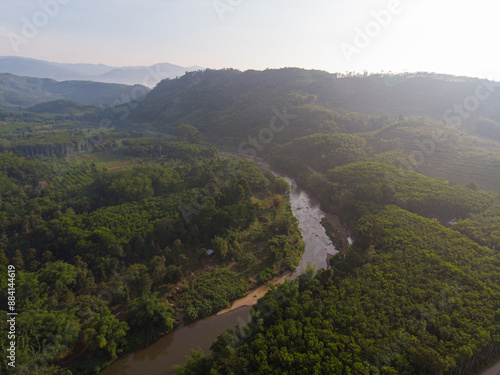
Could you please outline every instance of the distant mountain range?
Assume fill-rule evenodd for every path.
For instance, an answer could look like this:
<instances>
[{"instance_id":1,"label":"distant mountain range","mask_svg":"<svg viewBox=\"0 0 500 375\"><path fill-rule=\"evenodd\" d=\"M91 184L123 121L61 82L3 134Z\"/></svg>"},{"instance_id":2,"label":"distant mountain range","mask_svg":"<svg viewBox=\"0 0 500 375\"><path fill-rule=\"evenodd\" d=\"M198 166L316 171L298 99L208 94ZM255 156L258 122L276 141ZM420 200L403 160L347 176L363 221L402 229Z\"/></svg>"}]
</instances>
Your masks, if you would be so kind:
<instances>
[{"instance_id":1,"label":"distant mountain range","mask_svg":"<svg viewBox=\"0 0 500 375\"><path fill-rule=\"evenodd\" d=\"M198 66L184 67L168 63L161 63L150 66L140 66L114 67L101 64L80 64L58 63L28 58L7 56L0 57L0 73L10 73L20 76L24 76L40 78L49 78L57 81L80 80L131 85L138 84L150 87L154 87L157 83L166 78L174 78L182 75L187 72L205 69Z\"/></svg>"},{"instance_id":2,"label":"distant mountain range","mask_svg":"<svg viewBox=\"0 0 500 375\"><path fill-rule=\"evenodd\" d=\"M67 81L61 82L51 79L45 79L29 77L22 77L11 74L0 74L0 106L9 109L24 108L36 105L40 103L64 99L78 102L85 105L110 106L123 104L146 94L150 91L147 87L139 85L129 85L97 82L85 81Z\"/></svg>"}]
</instances>

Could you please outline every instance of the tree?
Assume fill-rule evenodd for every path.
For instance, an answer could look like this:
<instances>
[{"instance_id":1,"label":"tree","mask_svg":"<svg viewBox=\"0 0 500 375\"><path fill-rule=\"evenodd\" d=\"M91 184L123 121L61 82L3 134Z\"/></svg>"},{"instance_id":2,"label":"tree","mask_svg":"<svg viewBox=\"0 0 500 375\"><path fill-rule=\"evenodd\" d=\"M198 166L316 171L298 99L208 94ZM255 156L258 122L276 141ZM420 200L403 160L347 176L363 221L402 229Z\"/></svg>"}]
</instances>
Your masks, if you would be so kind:
<instances>
[{"instance_id":1,"label":"tree","mask_svg":"<svg viewBox=\"0 0 500 375\"><path fill-rule=\"evenodd\" d=\"M467 184L466 187L474 191L478 191L480 188L478 184L474 182L471 182Z\"/></svg>"},{"instance_id":2,"label":"tree","mask_svg":"<svg viewBox=\"0 0 500 375\"><path fill-rule=\"evenodd\" d=\"M6 139L1 139L0 142L0 152L8 150L11 148L11 142Z\"/></svg>"},{"instance_id":3,"label":"tree","mask_svg":"<svg viewBox=\"0 0 500 375\"><path fill-rule=\"evenodd\" d=\"M26 260L26 264L27 262L28 266L27 268L31 271L36 271L39 267L40 265L38 261L37 260L37 253L36 249L32 248L30 248L27 253Z\"/></svg>"},{"instance_id":4,"label":"tree","mask_svg":"<svg viewBox=\"0 0 500 375\"><path fill-rule=\"evenodd\" d=\"M75 283L77 274L76 267L70 264L66 263L62 261L56 261L58 262L51 263L46 266L39 271L38 278L39 281L45 283L47 288L58 297L62 296L62 294L68 291L69 286Z\"/></svg>"},{"instance_id":5,"label":"tree","mask_svg":"<svg viewBox=\"0 0 500 375\"><path fill-rule=\"evenodd\" d=\"M199 132L199 130L193 126L191 125L186 124L182 124L175 129L175 135L181 139L188 142L198 144L202 144L204 140L203 134Z\"/></svg>"},{"instance_id":6,"label":"tree","mask_svg":"<svg viewBox=\"0 0 500 375\"><path fill-rule=\"evenodd\" d=\"M74 256L74 263L77 271L76 278L76 284L75 289L81 294L89 294L96 289L96 285L92 271L87 268L87 263L83 261L80 256Z\"/></svg>"},{"instance_id":7,"label":"tree","mask_svg":"<svg viewBox=\"0 0 500 375\"><path fill-rule=\"evenodd\" d=\"M192 350L191 356L186 356L186 363L185 367L178 366L174 366L175 372L176 375L187 375L208 374L210 368L207 359L204 354L203 350L200 348L197 350Z\"/></svg>"},{"instance_id":8,"label":"tree","mask_svg":"<svg viewBox=\"0 0 500 375\"><path fill-rule=\"evenodd\" d=\"M35 363L41 359L52 361L74 346L80 334L80 327L78 319L73 312L61 311L48 311L44 309L28 310L16 316L17 325L16 327L19 334L18 340L19 346L25 346L30 348L29 354L34 350L37 355L28 355L20 364L26 368L31 370L23 373L40 373L34 369L40 365ZM18 347L18 351L21 356L26 353Z\"/></svg>"},{"instance_id":9,"label":"tree","mask_svg":"<svg viewBox=\"0 0 500 375\"><path fill-rule=\"evenodd\" d=\"M419 374L424 374L435 375L442 374L446 368L447 364L445 359L440 356L440 354L431 348L426 348L418 345L415 347L409 347L408 352L409 358L411 362L416 368Z\"/></svg>"},{"instance_id":10,"label":"tree","mask_svg":"<svg viewBox=\"0 0 500 375\"><path fill-rule=\"evenodd\" d=\"M23 256L20 250L16 250L15 253L14 257L12 258L12 262L14 266L15 266L17 270L21 270L25 268L24 267L25 264Z\"/></svg>"},{"instance_id":11,"label":"tree","mask_svg":"<svg viewBox=\"0 0 500 375\"><path fill-rule=\"evenodd\" d=\"M213 245L215 251L224 259L227 255L229 250L229 245L227 240L221 237L215 236L213 240L212 241L212 247Z\"/></svg>"},{"instance_id":12,"label":"tree","mask_svg":"<svg viewBox=\"0 0 500 375\"><path fill-rule=\"evenodd\" d=\"M129 335L134 336L141 345L148 345L157 339L161 334L170 332L173 328L174 318L174 310L165 303L159 301L157 298L158 292L151 295L138 297L128 305L129 310L126 316L126 320L130 328Z\"/></svg>"},{"instance_id":13,"label":"tree","mask_svg":"<svg viewBox=\"0 0 500 375\"><path fill-rule=\"evenodd\" d=\"M147 271L147 267L142 264L133 264L128 268L126 272L127 278L129 280L128 284L132 293L135 293L136 295L149 294L152 286L152 281L150 276Z\"/></svg>"},{"instance_id":14,"label":"tree","mask_svg":"<svg viewBox=\"0 0 500 375\"><path fill-rule=\"evenodd\" d=\"M150 262L149 269L149 273L151 276L153 283L158 283L164 280L165 277L167 272L166 262L166 258L162 256L154 256Z\"/></svg>"},{"instance_id":15,"label":"tree","mask_svg":"<svg viewBox=\"0 0 500 375\"><path fill-rule=\"evenodd\" d=\"M265 268L265 269L259 272L257 277L259 282L262 283L264 283L272 279L273 275L273 273L271 269L269 268Z\"/></svg>"},{"instance_id":16,"label":"tree","mask_svg":"<svg viewBox=\"0 0 500 375\"><path fill-rule=\"evenodd\" d=\"M290 190L290 185L282 178L276 178L273 182L271 186L271 191L276 194L282 195L286 195L289 194Z\"/></svg>"},{"instance_id":17,"label":"tree","mask_svg":"<svg viewBox=\"0 0 500 375\"><path fill-rule=\"evenodd\" d=\"M0 249L0 265L8 265L9 263L9 261L5 254L4 250L2 249Z\"/></svg>"},{"instance_id":18,"label":"tree","mask_svg":"<svg viewBox=\"0 0 500 375\"><path fill-rule=\"evenodd\" d=\"M110 360L117 357L120 348L126 343L125 339L126 333L129 329L126 322L121 322L113 316L107 307L102 312L95 315L91 318L84 330L84 336L83 343L93 352L97 355L104 352Z\"/></svg>"}]
</instances>

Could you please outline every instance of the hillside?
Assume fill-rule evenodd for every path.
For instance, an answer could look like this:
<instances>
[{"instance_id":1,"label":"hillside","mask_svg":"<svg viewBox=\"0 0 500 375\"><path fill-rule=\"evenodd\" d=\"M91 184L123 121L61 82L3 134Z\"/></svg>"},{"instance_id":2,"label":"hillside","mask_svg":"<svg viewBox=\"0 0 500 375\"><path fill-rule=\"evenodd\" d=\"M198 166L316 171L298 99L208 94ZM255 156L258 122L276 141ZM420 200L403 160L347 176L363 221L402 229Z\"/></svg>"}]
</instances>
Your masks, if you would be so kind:
<instances>
[{"instance_id":1,"label":"hillside","mask_svg":"<svg viewBox=\"0 0 500 375\"><path fill-rule=\"evenodd\" d=\"M424 74L412 74L393 76L342 76L325 72L291 68L287 69L241 72L233 69L189 73L178 79L161 81L130 114L125 125L133 129L148 129L173 134L176 127L184 123L196 126L204 135L206 140L241 153L265 156L291 141L319 133L326 134L348 133L359 135L373 143L399 140L399 145L383 149L375 160L423 173L429 176L448 179L464 185L473 182L486 189L497 191L500 187L500 94L496 87L497 83L470 78ZM310 162L315 158L318 162L313 168L334 167L334 163L325 152L316 155L315 139L303 140L301 147L310 151L306 158ZM288 147L293 155L296 144ZM359 150L359 144L352 146Z\"/></svg>"},{"instance_id":2,"label":"hillside","mask_svg":"<svg viewBox=\"0 0 500 375\"><path fill-rule=\"evenodd\" d=\"M122 104L123 100L130 101L133 95L137 98L150 90L145 87L139 85L133 86L85 81L68 81L60 82L50 79L45 79L26 77L22 77L11 74L0 74L0 106L8 109L29 107L44 102L65 99L75 101L86 105L109 106L118 103Z\"/></svg>"},{"instance_id":3,"label":"hillside","mask_svg":"<svg viewBox=\"0 0 500 375\"><path fill-rule=\"evenodd\" d=\"M480 106L466 116L468 120L482 116L495 121L500 120L500 93L495 90L497 83L472 78L434 75L425 73L394 76L373 75L369 76L345 76L319 71L312 71L294 68L286 69L242 72L230 69L218 71L210 70L189 73L177 80L164 80L150 94L137 113L137 118L149 111L148 119L160 121L164 120L181 121L186 118L199 122L203 116L212 113L208 122L212 122L231 112L231 118L237 116L249 118L251 112L257 125L262 108L271 111L273 106L316 106L328 110L337 110L341 109L370 115L417 116L425 116L442 121L446 112L456 104L460 105L470 96L474 96L478 93L484 100L478 99ZM453 123L454 113L449 113L446 117L448 122ZM257 114L249 110L258 110ZM161 107L166 103L169 107Z\"/></svg>"},{"instance_id":4,"label":"hillside","mask_svg":"<svg viewBox=\"0 0 500 375\"><path fill-rule=\"evenodd\" d=\"M40 113L65 114L81 115L88 111L91 111L97 107L88 105L84 105L77 102L65 99L60 99L55 101L44 102L28 108L26 110L31 112Z\"/></svg>"}]
</instances>

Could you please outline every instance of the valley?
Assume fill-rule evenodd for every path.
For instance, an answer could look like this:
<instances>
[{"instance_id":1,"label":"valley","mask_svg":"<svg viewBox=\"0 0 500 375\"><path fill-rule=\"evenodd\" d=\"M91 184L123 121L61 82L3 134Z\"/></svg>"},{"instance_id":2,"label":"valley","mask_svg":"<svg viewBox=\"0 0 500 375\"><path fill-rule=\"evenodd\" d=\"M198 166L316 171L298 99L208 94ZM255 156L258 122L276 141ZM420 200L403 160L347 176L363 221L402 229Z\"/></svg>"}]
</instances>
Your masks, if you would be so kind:
<instances>
[{"instance_id":1,"label":"valley","mask_svg":"<svg viewBox=\"0 0 500 375\"><path fill-rule=\"evenodd\" d=\"M179 328L162 338L151 347L132 354L114 363L100 374L105 375L123 374L122 375L135 374L147 368L149 374L166 375L175 373L173 366L185 365L184 358L200 347L205 353L209 352L210 344L216 340L219 335L236 326L242 327L251 321L250 307L256 304L258 299L262 298L269 290L269 286L263 286L257 289L249 291L246 296L239 300L234 301L230 308L220 311L215 315L196 323ZM290 199L292 210L297 218L305 244L305 248L300 262L293 274L289 272L270 281L270 283L276 286L293 279L305 272L308 266L314 269L327 269L327 251L334 255L337 251L325 235L324 230L320 223L322 213L307 194L299 189L293 180L287 179L291 186Z\"/></svg>"},{"instance_id":2,"label":"valley","mask_svg":"<svg viewBox=\"0 0 500 375\"><path fill-rule=\"evenodd\" d=\"M500 97L495 89L459 125L442 117L453 104L466 102L481 82L471 78L426 74L350 76L292 68L242 72L232 69L189 72L178 78L165 80L120 110L107 104L94 105L72 98L41 98L37 105L0 108L0 268L15 265L17 276L19 373L69 374L172 373L171 365L180 365L175 374L239 373L296 374L352 373L407 374L476 374L499 359L500 191ZM96 98L91 89L81 88L78 95ZM198 345L204 350L182 361ZM265 295L266 285L280 279ZM240 307L229 311L234 300ZM125 86L125 95L134 88Z\"/></svg>"}]
</instances>

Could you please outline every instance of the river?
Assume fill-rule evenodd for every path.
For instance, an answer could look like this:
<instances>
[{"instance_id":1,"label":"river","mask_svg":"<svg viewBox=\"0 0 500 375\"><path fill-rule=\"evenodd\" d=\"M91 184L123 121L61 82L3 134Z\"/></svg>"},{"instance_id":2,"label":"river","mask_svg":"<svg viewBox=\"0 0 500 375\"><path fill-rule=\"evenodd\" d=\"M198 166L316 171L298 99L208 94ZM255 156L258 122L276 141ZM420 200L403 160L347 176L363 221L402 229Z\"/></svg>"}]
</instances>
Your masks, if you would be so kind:
<instances>
[{"instance_id":1,"label":"river","mask_svg":"<svg viewBox=\"0 0 500 375\"><path fill-rule=\"evenodd\" d=\"M192 349L202 348L207 355L213 341L228 328L245 325L250 319L250 307L241 307L241 308L219 316L215 315L208 318L178 329L166 335L148 348L132 353L116 361L110 366L101 372L100 375L167 375L174 374L173 365L185 365L185 356L189 355ZM320 222L327 214L320 209L319 203L315 201L304 191L299 188L294 180L281 176L287 180L291 187L290 200L293 212L298 221L305 245L305 250L299 265L290 278L292 279L304 272L308 264L323 269L327 267L328 254L334 255L337 251L326 234L324 229ZM266 165L261 165L267 169Z\"/></svg>"},{"instance_id":2,"label":"river","mask_svg":"<svg viewBox=\"0 0 500 375\"><path fill-rule=\"evenodd\" d=\"M317 269L326 269L328 255L334 255L338 252L327 235L324 228L321 224L321 219L327 216L325 212L321 210L319 203L313 200L308 193L300 189L297 185L295 181L283 176L291 186L290 200L293 212L298 221L302 236L303 241L306 245L304 253L297 268L290 278L292 279L298 276L304 272L308 264L312 265Z\"/></svg>"}]
</instances>

